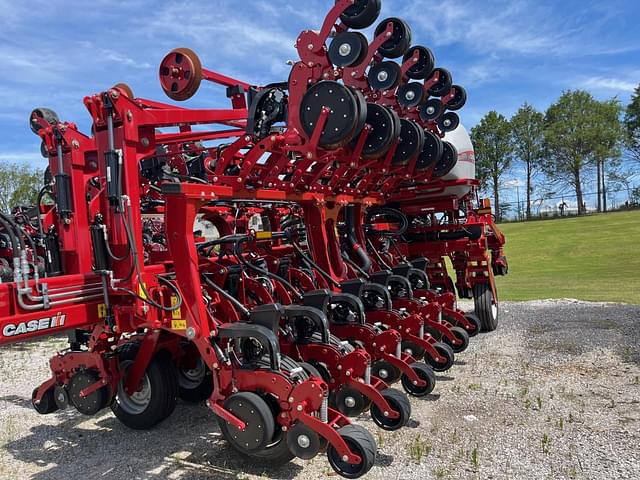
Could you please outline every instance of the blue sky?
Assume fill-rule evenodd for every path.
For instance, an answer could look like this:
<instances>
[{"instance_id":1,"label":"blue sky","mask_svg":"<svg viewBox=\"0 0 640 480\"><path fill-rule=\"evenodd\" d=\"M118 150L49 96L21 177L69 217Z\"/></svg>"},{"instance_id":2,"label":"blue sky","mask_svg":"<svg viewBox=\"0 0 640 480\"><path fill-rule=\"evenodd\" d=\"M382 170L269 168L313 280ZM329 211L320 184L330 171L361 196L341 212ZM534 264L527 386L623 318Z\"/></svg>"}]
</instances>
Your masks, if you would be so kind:
<instances>
[{"instance_id":1,"label":"blue sky","mask_svg":"<svg viewBox=\"0 0 640 480\"><path fill-rule=\"evenodd\" d=\"M209 1L95 0L91 2L48 0L0 1L0 59L4 70L0 84L0 160L20 161L42 166L45 162L39 155L39 140L28 129L28 115L34 106L52 107L62 119L75 122L85 131L89 130L89 117L82 103L83 96L101 91L118 82L128 82L138 96L165 100L157 78L158 61L173 47L190 47L196 51L206 67L258 84L287 79L289 67L284 62L295 57L293 42L302 29L319 27L333 0ZM634 87L640 82L640 2L636 0L566 1L383 0L382 16L400 16L410 23L415 44L424 44L434 51L438 65L451 69L455 82L467 87L469 101L461 113L464 125L472 126L491 108L509 116L526 100L542 111L566 89L586 88L599 98L618 96L625 105ZM222 90L206 84L189 104L210 108L227 104Z\"/></svg>"}]
</instances>

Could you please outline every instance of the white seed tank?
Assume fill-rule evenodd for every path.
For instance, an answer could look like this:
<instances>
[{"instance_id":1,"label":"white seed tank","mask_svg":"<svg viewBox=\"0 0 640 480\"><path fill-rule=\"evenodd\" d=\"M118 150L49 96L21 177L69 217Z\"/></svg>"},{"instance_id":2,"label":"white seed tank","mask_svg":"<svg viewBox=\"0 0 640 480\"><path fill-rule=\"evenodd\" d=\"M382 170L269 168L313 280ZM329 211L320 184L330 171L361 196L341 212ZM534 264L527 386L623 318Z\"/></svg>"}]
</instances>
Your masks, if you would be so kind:
<instances>
[{"instance_id":1,"label":"white seed tank","mask_svg":"<svg viewBox=\"0 0 640 480\"><path fill-rule=\"evenodd\" d=\"M458 155L458 160L456 166L447 175L441 178L445 181L465 179L475 179L475 155L473 145L470 137L464 126L461 124L454 130L446 134L444 140L450 142L457 149ZM444 192L437 195L439 197L447 197L454 196L461 198L468 194L471 189L469 185L461 185L463 186L447 187Z\"/></svg>"}]
</instances>

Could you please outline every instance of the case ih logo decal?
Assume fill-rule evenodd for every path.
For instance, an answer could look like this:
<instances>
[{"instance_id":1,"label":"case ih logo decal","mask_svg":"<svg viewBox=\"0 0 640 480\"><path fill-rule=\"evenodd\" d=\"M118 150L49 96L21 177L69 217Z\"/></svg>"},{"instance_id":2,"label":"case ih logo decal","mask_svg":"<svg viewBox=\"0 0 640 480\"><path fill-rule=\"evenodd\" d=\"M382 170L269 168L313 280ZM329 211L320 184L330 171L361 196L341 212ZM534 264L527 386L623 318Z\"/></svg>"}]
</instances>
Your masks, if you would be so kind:
<instances>
[{"instance_id":1,"label":"case ih logo decal","mask_svg":"<svg viewBox=\"0 0 640 480\"><path fill-rule=\"evenodd\" d=\"M34 332L51 329L64 326L66 315L60 312L53 316L29 321L16 324L8 323L3 329L2 333L4 337L12 337Z\"/></svg>"}]
</instances>

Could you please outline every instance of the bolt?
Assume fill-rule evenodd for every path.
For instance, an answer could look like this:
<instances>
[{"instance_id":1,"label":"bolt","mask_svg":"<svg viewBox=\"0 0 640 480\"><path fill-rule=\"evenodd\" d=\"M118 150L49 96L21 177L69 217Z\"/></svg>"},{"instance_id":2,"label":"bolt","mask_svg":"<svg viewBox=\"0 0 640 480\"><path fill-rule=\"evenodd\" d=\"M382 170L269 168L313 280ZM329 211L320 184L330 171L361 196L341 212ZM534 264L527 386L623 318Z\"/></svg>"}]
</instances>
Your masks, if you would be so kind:
<instances>
[{"instance_id":1,"label":"bolt","mask_svg":"<svg viewBox=\"0 0 640 480\"><path fill-rule=\"evenodd\" d=\"M300 403L297 407L297 411L302 411L303 409L303 407Z\"/></svg>"},{"instance_id":2,"label":"bolt","mask_svg":"<svg viewBox=\"0 0 640 480\"><path fill-rule=\"evenodd\" d=\"M355 406L356 402L354 398L352 397L348 397L346 398L345 399L345 405L350 408L352 408Z\"/></svg>"},{"instance_id":3,"label":"bolt","mask_svg":"<svg viewBox=\"0 0 640 480\"><path fill-rule=\"evenodd\" d=\"M127 110L126 116L127 116L128 121L132 121L133 116L131 110Z\"/></svg>"},{"instance_id":4,"label":"bolt","mask_svg":"<svg viewBox=\"0 0 640 480\"><path fill-rule=\"evenodd\" d=\"M141 140L141 142L144 147L148 147L150 143L148 138L144 137Z\"/></svg>"},{"instance_id":5,"label":"bolt","mask_svg":"<svg viewBox=\"0 0 640 480\"><path fill-rule=\"evenodd\" d=\"M307 48L309 49L307 50L311 50L309 51L313 50L314 47L313 44L309 43L311 44L308 44Z\"/></svg>"},{"instance_id":6,"label":"bolt","mask_svg":"<svg viewBox=\"0 0 640 480\"><path fill-rule=\"evenodd\" d=\"M383 82L387 80L389 76L387 71L380 71L377 76L378 81Z\"/></svg>"},{"instance_id":7,"label":"bolt","mask_svg":"<svg viewBox=\"0 0 640 480\"><path fill-rule=\"evenodd\" d=\"M74 139L72 142L72 144L73 148L77 150L79 147L79 143L78 141Z\"/></svg>"},{"instance_id":8,"label":"bolt","mask_svg":"<svg viewBox=\"0 0 640 480\"><path fill-rule=\"evenodd\" d=\"M301 435L297 437L297 442L300 447L305 448L303 449L309 448L311 442L310 441L309 437L305 435Z\"/></svg>"},{"instance_id":9,"label":"bolt","mask_svg":"<svg viewBox=\"0 0 640 480\"><path fill-rule=\"evenodd\" d=\"M413 100L415 97L415 92L411 91L408 91L405 96L406 99L409 100Z\"/></svg>"},{"instance_id":10,"label":"bolt","mask_svg":"<svg viewBox=\"0 0 640 480\"><path fill-rule=\"evenodd\" d=\"M347 455L343 455L345 456L342 456L342 460L343 462L347 462L349 458Z\"/></svg>"},{"instance_id":11,"label":"bolt","mask_svg":"<svg viewBox=\"0 0 640 480\"><path fill-rule=\"evenodd\" d=\"M350 54L352 49L350 45L346 43L342 44L341 44L338 50L340 55L344 57L345 57Z\"/></svg>"},{"instance_id":12,"label":"bolt","mask_svg":"<svg viewBox=\"0 0 640 480\"><path fill-rule=\"evenodd\" d=\"M386 417L390 416L389 415L389 412L388 411L384 411L383 415Z\"/></svg>"}]
</instances>

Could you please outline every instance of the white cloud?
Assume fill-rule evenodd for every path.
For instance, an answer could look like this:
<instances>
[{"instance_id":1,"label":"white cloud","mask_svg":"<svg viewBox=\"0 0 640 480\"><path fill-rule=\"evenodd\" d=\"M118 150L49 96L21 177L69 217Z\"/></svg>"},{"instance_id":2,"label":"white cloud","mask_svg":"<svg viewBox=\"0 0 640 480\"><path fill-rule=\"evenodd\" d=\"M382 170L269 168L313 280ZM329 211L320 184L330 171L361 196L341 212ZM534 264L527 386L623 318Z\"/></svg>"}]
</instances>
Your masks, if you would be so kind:
<instances>
[{"instance_id":1,"label":"white cloud","mask_svg":"<svg viewBox=\"0 0 640 480\"><path fill-rule=\"evenodd\" d=\"M582 88L598 90L605 90L621 92L633 92L638 85L638 81L635 82L616 78L606 77L592 77L584 80L581 84Z\"/></svg>"}]
</instances>

